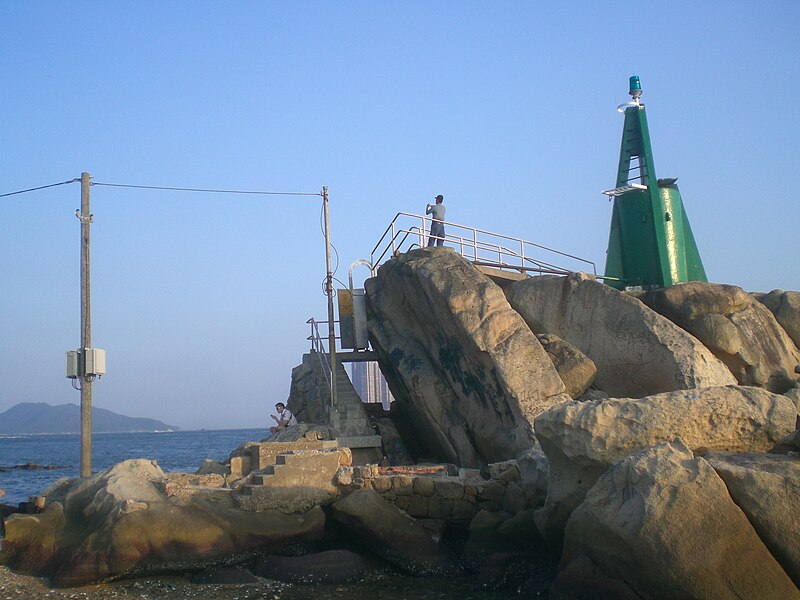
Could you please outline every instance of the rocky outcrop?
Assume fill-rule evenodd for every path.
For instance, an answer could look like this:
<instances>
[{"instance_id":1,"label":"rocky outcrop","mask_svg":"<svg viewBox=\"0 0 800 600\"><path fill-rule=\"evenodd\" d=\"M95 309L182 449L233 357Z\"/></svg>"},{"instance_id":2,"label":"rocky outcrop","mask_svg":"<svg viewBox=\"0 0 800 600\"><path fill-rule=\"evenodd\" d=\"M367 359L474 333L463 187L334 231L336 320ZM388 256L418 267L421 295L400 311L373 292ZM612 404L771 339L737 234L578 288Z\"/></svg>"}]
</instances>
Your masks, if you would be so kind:
<instances>
[{"instance_id":1,"label":"rocky outcrop","mask_svg":"<svg viewBox=\"0 0 800 600\"><path fill-rule=\"evenodd\" d=\"M169 481L154 461L128 460L90 478L63 480L46 493L49 505L40 515L14 515L7 520L3 559L10 566L22 572L50 577L57 586L74 586L116 577L163 570L197 568L243 556L256 550L276 552L289 545L321 539L325 521L323 510L319 506L290 518L278 511L247 513L235 508L229 491L221 488L203 493L168 495Z\"/></svg>"},{"instance_id":2,"label":"rocky outcrop","mask_svg":"<svg viewBox=\"0 0 800 600\"><path fill-rule=\"evenodd\" d=\"M598 370L592 360L571 344L552 334L537 334L537 337L553 363L560 377L564 383L567 392L571 398L576 399L583 395L593 383Z\"/></svg>"},{"instance_id":3,"label":"rocky outcrop","mask_svg":"<svg viewBox=\"0 0 800 600\"><path fill-rule=\"evenodd\" d=\"M424 527L415 520L385 500L376 491L363 489L352 493L337 501L331 506L333 518L345 527L354 540L363 545L405 571L418 576L431 575L453 575L459 572L458 566L449 550L435 541Z\"/></svg>"},{"instance_id":4,"label":"rocky outcrop","mask_svg":"<svg viewBox=\"0 0 800 600\"><path fill-rule=\"evenodd\" d=\"M767 308L737 286L698 282L689 282L647 292L640 297L643 302L697 338L721 360L725 363L741 385L762 387L781 394L795 385L797 375L793 372L800 361L800 353L794 343Z\"/></svg>"},{"instance_id":5,"label":"rocky outcrop","mask_svg":"<svg viewBox=\"0 0 800 600\"><path fill-rule=\"evenodd\" d=\"M579 274L566 277L541 276L512 284L505 291L512 306L536 334L555 334L575 346L593 361L597 368L595 385L613 397L639 397L676 390L732 384L737 383L724 364L695 338L633 297Z\"/></svg>"},{"instance_id":6,"label":"rocky outcrop","mask_svg":"<svg viewBox=\"0 0 800 600\"><path fill-rule=\"evenodd\" d=\"M543 411L568 399L562 382L542 346L519 315L510 307L501 289L473 266L450 249L442 247L413 250L395 257L381 266L376 276L365 283L371 316L368 323L370 339L379 356L382 370L397 402L405 405L416 433L429 457L466 466L476 466L512 458L533 445L533 419Z\"/></svg>"},{"instance_id":7,"label":"rocky outcrop","mask_svg":"<svg viewBox=\"0 0 800 600\"><path fill-rule=\"evenodd\" d=\"M776 289L768 293L754 293L753 296L771 311L780 325L786 332L793 341L796 347L800 348L800 292L794 291L785 291Z\"/></svg>"},{"instance_id":8,"label":"rocky outcrop","mask_svg":"<svg viewBox=\"0 0 800 600\"><path fill-rule=\"evenodd\" d=\"M713 598L719 600L749 598L798 599L800 593L728 494L725 484L705 460L694 457L690 450L679 440L642 450L621 461L599 479L570 518L566 528L562 566L566 567L574 560L590 560L608 581L619 580L639 598ZM562 583L574 588L575 582L559 578L554 585L556 598Z\"/></svg>"},{"instance_id":9,"label":"rocky outcrop","mask_svg":"<svg viewBox=\"0 0 800 600\"><path fill-rule=\"evenodd\" d=\"M286 403L297 419L302 422L321 424L327 425L330 420L329 416L330 392L320 382L326 381L319 353L313 351L303 355L301 364L292 369L289 397Z\"/></svg>"},{"instance_id":10,"label":"rocky outcrop","mask_svg":"<svg viewBox=\"0 0 800 600\"><path fill-rule=\"evenodd\" d=\"M762 540L796 585L800 588L800 521L797 514L800 509L800 459L765 454L712 452L704 456L724 482L733 500L742 510Z\"/></svg>"},{"instance_id":11,"label":"rocky outcrop","mask_svg":"<svg viewBox=\"0 0 800 600\"><path fill-rule=\"evenodd\" d=\"M538 417L536 421L537 436L550 462L548 489L545 505L537 514L537 523L545 537L558 538L569 515L582 502L587 491L609 467L634 451L680 437L692 449L765 452L795 428L796 412L789 398L757 388L726 386L660 394L640 399L611 399L579 403L573 402L557 407Z\"/></svg>"}]
</instances>

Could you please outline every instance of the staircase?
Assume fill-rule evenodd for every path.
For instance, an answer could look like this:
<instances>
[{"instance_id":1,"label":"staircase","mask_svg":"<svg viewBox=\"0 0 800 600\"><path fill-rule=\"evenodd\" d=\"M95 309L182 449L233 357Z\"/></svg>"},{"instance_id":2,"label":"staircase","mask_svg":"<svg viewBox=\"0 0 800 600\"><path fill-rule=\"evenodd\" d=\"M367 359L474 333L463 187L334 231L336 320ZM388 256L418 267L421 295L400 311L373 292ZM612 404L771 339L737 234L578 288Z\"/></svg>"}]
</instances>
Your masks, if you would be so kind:
<instances>
[{"instance_id":1,"label":"staircase","mask_svg":"<svg viewBox=\"0 0 800 600\"><path fill-rule=\"evenodd\" d=\"M362 401L355 390L343 364L340 361L337 365L336 390L337 407L331 416L331 427L339 433L337 439L340 447L348 447L352 449L373 448L380 448L381 444L380 436L376 435L369 423Z\"/></svg>"}]
</instances>

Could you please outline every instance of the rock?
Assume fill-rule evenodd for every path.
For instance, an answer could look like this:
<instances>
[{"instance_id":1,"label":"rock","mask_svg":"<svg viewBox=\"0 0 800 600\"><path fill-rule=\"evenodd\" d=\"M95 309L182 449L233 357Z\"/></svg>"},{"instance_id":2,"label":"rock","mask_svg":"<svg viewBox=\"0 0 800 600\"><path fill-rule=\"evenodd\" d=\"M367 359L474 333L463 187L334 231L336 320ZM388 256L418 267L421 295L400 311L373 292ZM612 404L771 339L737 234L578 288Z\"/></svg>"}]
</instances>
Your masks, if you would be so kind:
<instances>
[{"instance_id":1,"label":"rock","mask_svg":"<svg viewBox=\"0 0 800 600\"><path fill-rule=\"evenodd\" d=\"M574 276L563 277L541 276L514 283L505 290L509 301L536 334L555 334L575 346L593 361L597 369L595 385L612 396L627 397L641 397L667 391L732 384L737 383L725 365L695 338L636 299L599 282Z\"/></svg>"},{"instance_id":2,"label":"rock","mask_svg":"<svg viewBox=\"0 0 800 600\"><path fill-rule=\"evenodd\" d=\"M313 351L303 355L301 364L292 369L289 397L286 403L297 419L301 422L313 423L327 425L329 421L330 392L325 385L325 376L319 353Z\"/></svg>"},{"instance_id":3,"label":"rock","mask_svg":"<svg viewBox=\"0 0 800 600\"><path fill-rule=\"evenodd\" d=\"M381 367L396 401L407 412L408 426L400 431L405 439L414 437L424 445L420 451L431 457L467 467L479 467L487 463L510 459L533 445L533 418L547 409L568 399L563 383L541 345L522 319L509 305L501 289L473 266L447 247L412 250L393 258L380 267L377 276L365 282L368 304L372 315L368 322L370 339L379 356Z\"/></svg>"},{"instance_id":4,"label":"rock","mask_svg":"<svg viewBox=\"0 0 800 600\"><path fill-rule=\"evenodd\" d=\"M5 491L1 488L0 489L0 497L3 497L5 495Z\"/></svg>"},{"instance_id":5,"label":"rock","mask_svg":"<svg viewBox=\"0 0 800 600\"><path fill-rule=\"evenodd\" d=\"M377 491L364 489L356 491L342 498L331 505L331 514L336 521L345 527L347 533L357 542L405 571L418 576L434 575L445 576L457 574L459 569L451 553L444 547L434 541L426 529L415 520L382 498Z\"/></svg>"},{"instance_id":6,"label":"rock","mask_svg":"<svg viewBox=\"0 0 800 600\"><path fill-rule=\"evenodd\" d=\"M793 341L796 347L800 348L800 292L794 291L774 290L766 294L757 293L753 294L756 299L767 307L773 314L778 322Z\"/></svg>"},{"instance_id":7,"label":"rock","mask_svg":"<svg viewBox=\"0 0 800 600\"><path fill-rule=\"evenodd\" d=\"M566 391L574 400L583 395L594 381L597 371L595 363L573 345L552 334L537 334L537 337L553 363L560 377L565 385Z\"/></svg>"},{"instance_id":8,"label":"rock","mask_svg":"<svg viewBox=\"0 0 800 600\"><path fill-rule=\"evenodd\" d=\"M794 369L800 362L800 353L794 343L767 308L737 286L698 282L689 282L647 292L640 297L644 303L696 337L722 361L726 364L741 385L764 387L773 392L782 393L793 386L796 379Z\"/></svg>"},{"instance_id":9,"label":"rock","mask_svg":"<svg viewBox=\"0 0 800 600\"><path fill-rule=\"evenodd\" d=\"M215 474L224 475L230 474L230 468L226 465L211 459L204 459L199 468L197 469L196 474L201 475Z\"/></svg>"},{"instance_id":10,"label":"rock","mask_svg":"<svg viewBox=\"0 0 800 600\"><path fill-rule=\"evenodd\" d=\"M384 452L389 460L389 464L398 466L405 465L413 465L414 462L409 453L404 442L395 425L391 419L387 417L383 417L376 420L376 423Z\"/></svg>"},{"instance_id":11,"label":"rock","mask_svg":"<svg viewBox=\"0 0 800 600\"><path fill-rule=\"evenodd\" d=\"M765 454L712 452L703 456L723 480L733 500L743 511L761 539L796 585L800 588L800 521L797 514L800 509L800 459Z\"/></svg>"},{"instance_id":12,"label":"rock","mask_svg":"<svg viewBox=\"0 0 800 600\"><path fill-rule=\"evenodd\" d=\"M298 556L271 556L260 558L256 563L254 571L258 576L289 583L314 584L342 584L356 581L362 578L367 570L367 564L364 558L348 550L331 550L313 554Z\"/></svg>"},{"instance_id":13,"label":"rock","mask_svg":"<svg viewBox=\"0 0 800 600\"><path fill-rule=\"evenodd\" d=\"M537 515L537 522L546 538L558 539L568 516L583 500L585 493L610 466L636 450L679 437L693 450L765 451L794 429L796 411L788 398L757 388L726 386L659 394L641 399L610 399L583 403L573 402L554 408L536 419L537 434L550 465L548 492L544 507Z\"/></svg>"},{"instance_id":14,"label":"rock","mask_svg":"<svg viewBox=\"0 0 800 600\"><path fill-rule=\"evenodd\" d=\"M287 515L278 511L247 513L234 508L229 490L213 488L187 496L166 496L167 480L154 460L129 460L86 479L61 480L46 492L48 503L44 513L37 515L16 515L7 520L3 559L12 567L23 572L52 578L52 584L59 586L77 586L110 578L162 570L203 568L259 550L277 551L293 543L318 541L322 536L325 520L323 509L316 507L303 514Z\"/></svg>"},{"instance_id":15,"label":"rock","mask_svg":"<svg viewBox=\"0 0 800 600\"><path fill-rule=\"evenodd\" d=\"M800 429L798 429L781 439L769 452L773 454L783 454L792 456L796 458L800 456Z\"/></svg>"},{"instance_id":16,"label":"rock","mask_svg":"<svg viewBox=\"0 0 800 600\"><path fill-rule=\"evenodd\" d=\"M556 579L550 587L549 592L549 600L641 600L645 598L636 593L623 581L616 579L600 570L588 556L577 556L559 571Z\"/></svg>"},{"instance_id":17,"label":"rock","mask_svg":"<svg viewBox=\"0 0 800 600\"><path fill-rule=\"evenodd\" d=\"M765 598L798 599L800 593L760 539L744 515L730 498L724 483L705 460L694 457L681 440L640 450L621 461L601 477L588 493L583 503L574 511L567 524L561 565L566 568L573 560L587 558L609 579L621 581L643 599L658 598L711 598L718 599Z\"/></svg>"}]
</instances>

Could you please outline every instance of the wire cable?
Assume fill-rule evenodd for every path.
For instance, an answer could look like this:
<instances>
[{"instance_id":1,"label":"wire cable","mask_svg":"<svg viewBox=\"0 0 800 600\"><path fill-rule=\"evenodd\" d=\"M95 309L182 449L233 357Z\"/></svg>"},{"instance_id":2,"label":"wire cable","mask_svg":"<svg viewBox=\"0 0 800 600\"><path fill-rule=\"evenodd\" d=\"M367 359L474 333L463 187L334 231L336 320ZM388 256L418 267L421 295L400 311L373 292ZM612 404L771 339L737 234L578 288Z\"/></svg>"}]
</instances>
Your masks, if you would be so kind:
<instances>
[{"instance_id":1,"label":"wire cable","mask_svg":"<svg viewBox=\"0 0 800 600\"><path fill-rule=\"evenodd\" d=\"M80 178L75 178L70 180L41 186L23 190L1 194L0 193L0 197L5 197L25 193L39 190L58 186L77 182L81 181Z\"/></svg>"},{"instance_id":2,"label":"wire cable","mask_svg":"<svg viewBox=\"0 0 800 600\"><path fill-rule=\"evenodd\" d=\"M313 193L307 192L284 192L264 191L242 190L213 189L205 188L172 187L166 186L155 186L128 184L101 182L96 182L92 181L91 186L100 186L126 188L145 189L173 191L237 194L262 195L299 196L315 197L319 197L323 195L318 192Z\"/></svg>"}]
</instances>

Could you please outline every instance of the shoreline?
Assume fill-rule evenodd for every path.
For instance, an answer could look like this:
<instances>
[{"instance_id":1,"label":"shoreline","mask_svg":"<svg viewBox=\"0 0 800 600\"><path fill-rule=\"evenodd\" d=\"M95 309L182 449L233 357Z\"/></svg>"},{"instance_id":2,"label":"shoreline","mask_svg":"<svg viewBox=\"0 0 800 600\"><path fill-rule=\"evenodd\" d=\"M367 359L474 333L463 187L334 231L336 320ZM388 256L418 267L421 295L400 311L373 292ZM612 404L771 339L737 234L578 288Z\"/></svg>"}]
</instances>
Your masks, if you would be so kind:
<instances>
[{"instance_id":1,"label":"shoreline","mask_svg":"<svg viewBox=\"0 0 800 600\"><path fill-rule=\"evenodd\" d=\"M53 600L101 600L127 598L140 600L170 598L196 598L204 600L257 599L282 600L429 600L505 600L519 595L513 590L491 590L480 587L476 577L463 577L448 579L414 577L410 575L392 574L369 575L358 582L343 584L291 584L263 578L254 583L194 583L190 574L159 574L119 580L73 588L49 588L45 579L19 574L0 564L0 600L15 600L45 598Z\"/></svg>"}]
</instances>

